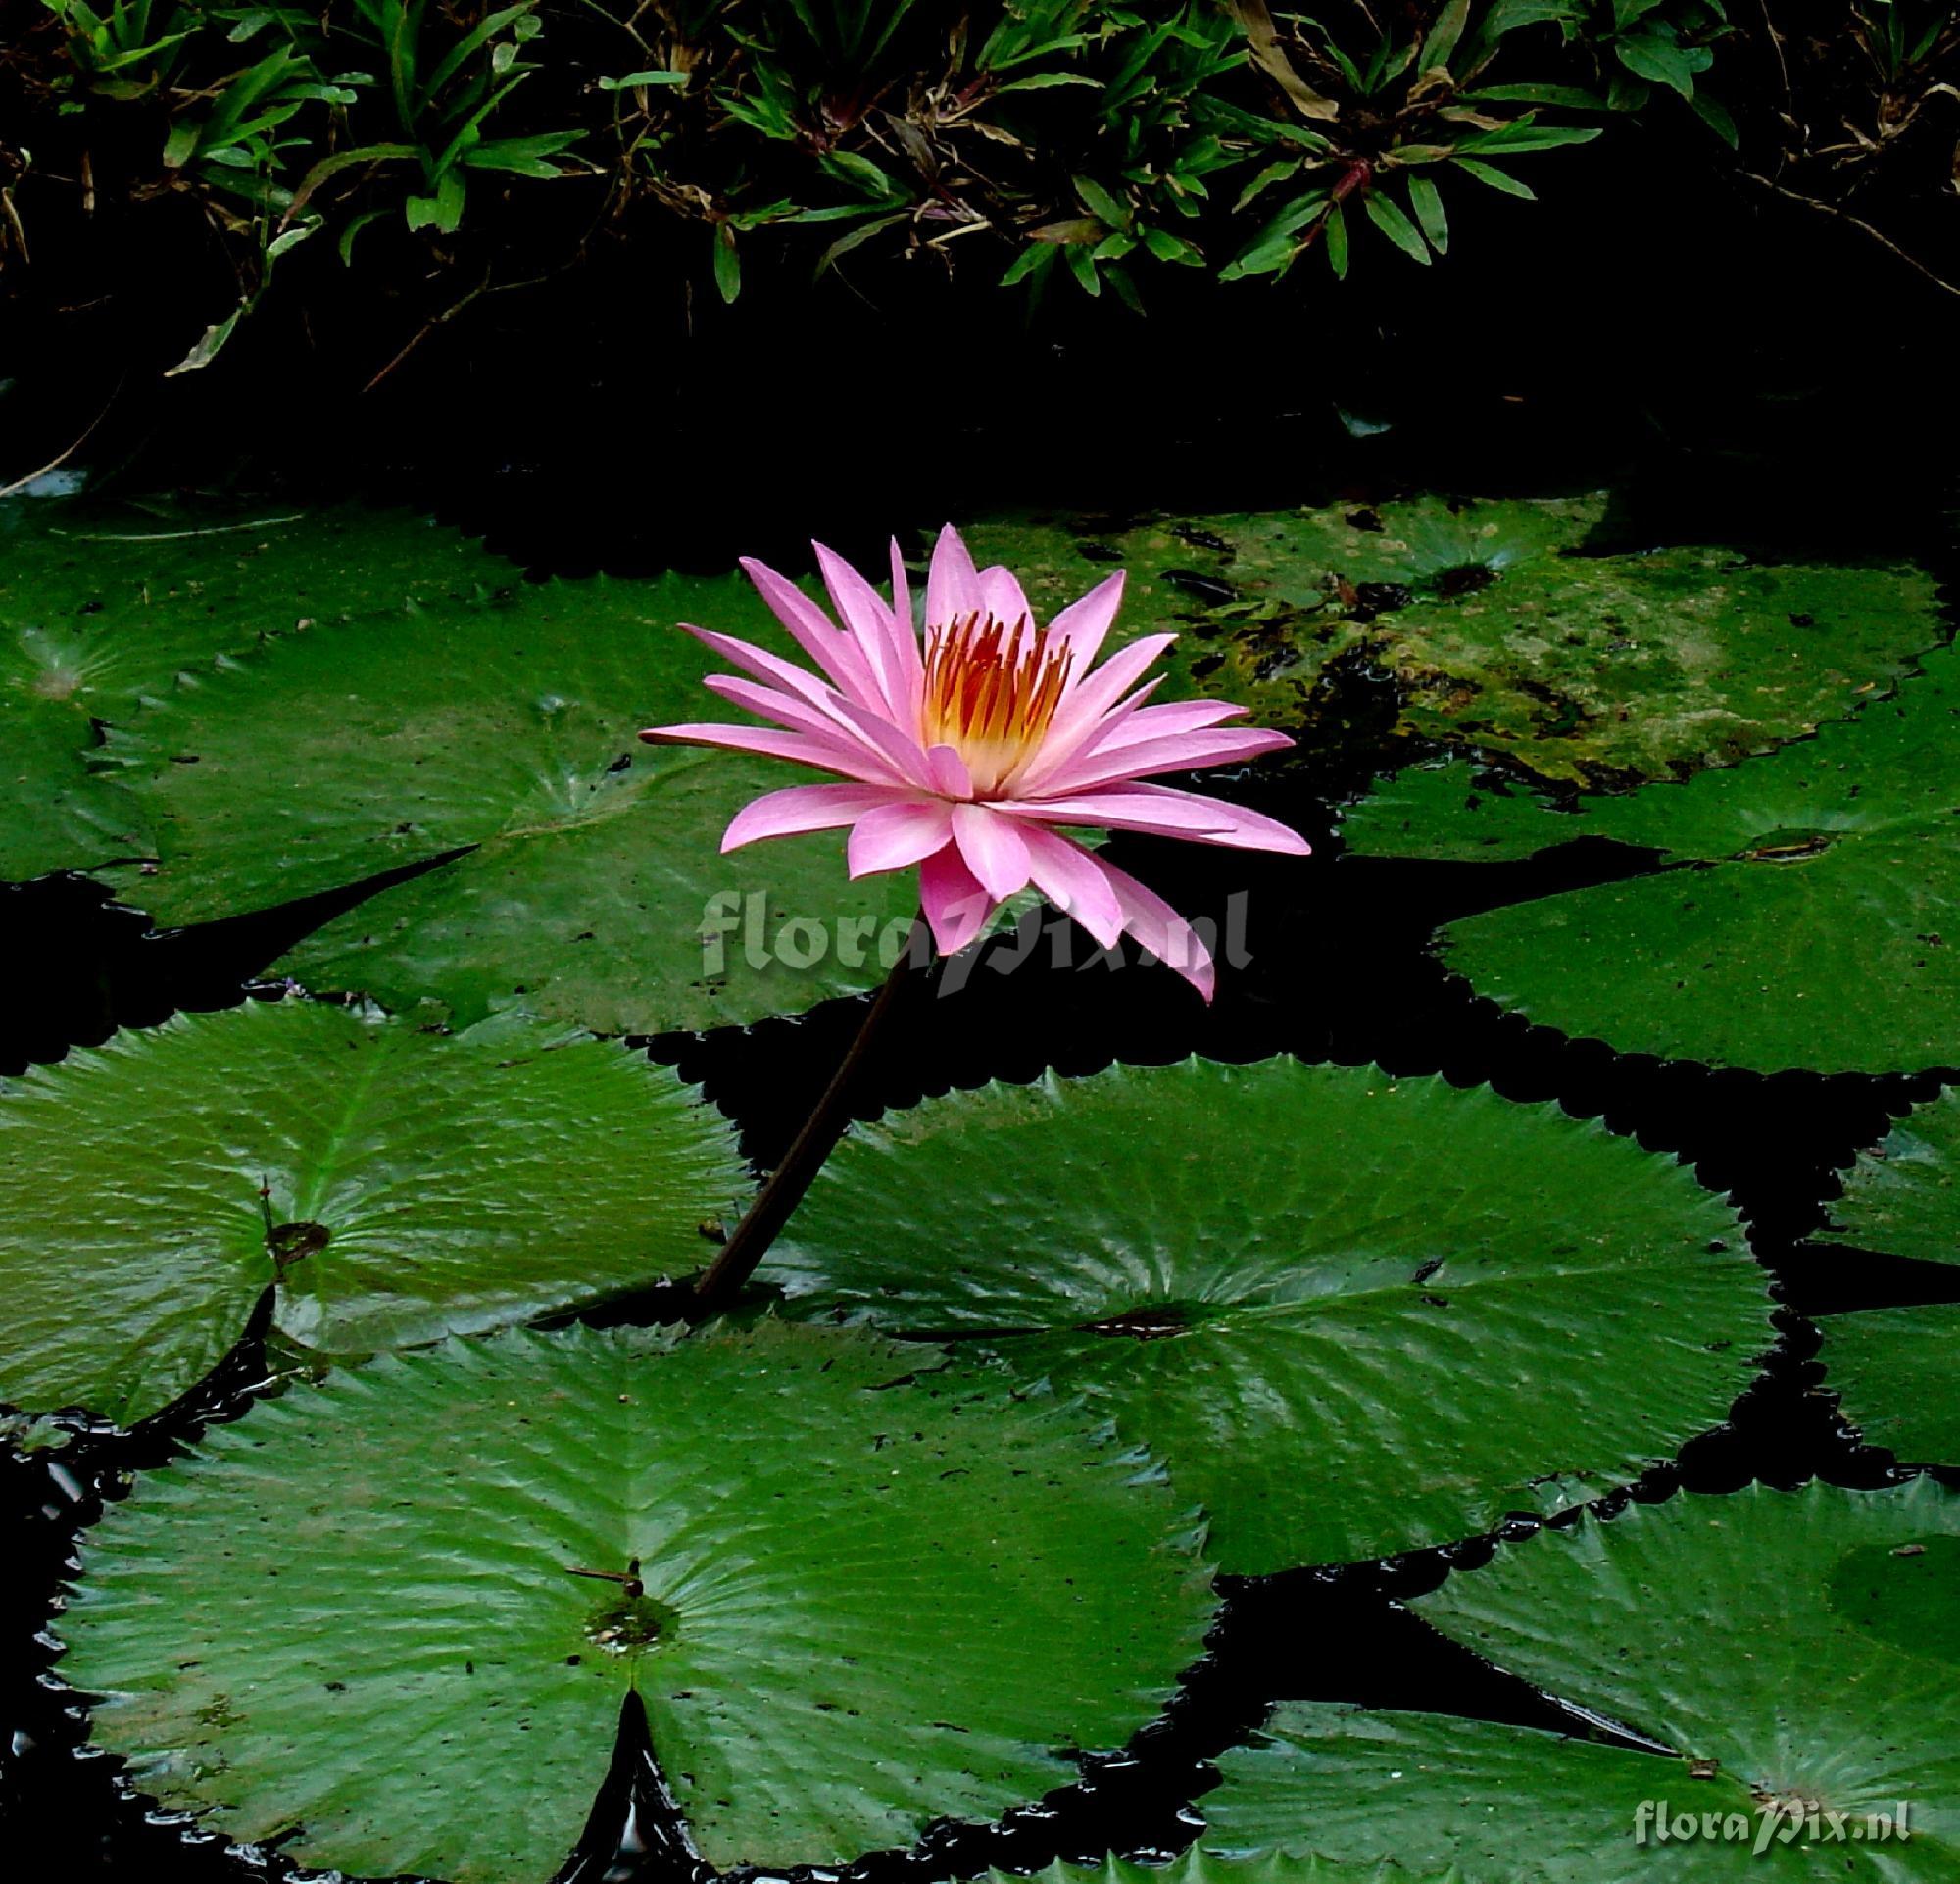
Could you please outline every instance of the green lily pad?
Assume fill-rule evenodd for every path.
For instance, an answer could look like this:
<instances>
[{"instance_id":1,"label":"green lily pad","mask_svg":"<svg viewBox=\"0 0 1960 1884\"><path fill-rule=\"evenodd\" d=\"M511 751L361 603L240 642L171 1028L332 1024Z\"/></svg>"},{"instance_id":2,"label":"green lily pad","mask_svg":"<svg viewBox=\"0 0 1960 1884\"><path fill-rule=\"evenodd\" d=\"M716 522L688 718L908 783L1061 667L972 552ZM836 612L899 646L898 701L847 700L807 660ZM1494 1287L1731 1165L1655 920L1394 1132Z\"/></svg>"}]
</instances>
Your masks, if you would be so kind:
<instances>
[{"instance_id":1,"label":"green lily pad","mask_svg":"<svg viewBox=\"0 0 1960 1884\"><path fill-rule=\"evenodd\" d=\"M1840 1412L1870 1445L1886 1447L1904 1463L1960 1467L1960 1304L1939 1304L1835 1314L1821 1320L1828 1384L1840 1394Z\"/></svg>"},{"instance_id":2,"label":"green lily pad","mask_svg":"<svg viewBox=\"0 0 1960 1884\"><path fill-rule=\"evenodd\" d=\"M1130 570L1126 631L1172 627L1185 636L1173 657L1186 689L1245 703L1258 722L1310 733L1333 661L1365 657L1400 682L1404 734L1480 752L1536 778L1596 788L1670 777L1768 749L1845 713L1942 637L1933 577L1910 563L1760 562L1734 548L1690 545L1635 554L1589 554L1606 504L1599 498L1473 501L1427 498L1364 509L1352 505L1143 522L1025 521L970 530L975 556L1022 570L1037 610L1049 612L1122 562Z\"/></svg>"},{"instance_id":3,"label":"green lily pad","mask_svg":"<svg viewBox=\"0 0 1960 1884\"><path fill-rule=\"evenodd\" d=\"M1892 1489L1859 1493L1817 1484L1792 1494L1752 1486L1721 1499L1690 1494L1502 1546L1487 1568L1454 1576L1415 1607L1442 1630L1541 1688L1672 1750L1649 1754L1484 1721L1289 1703L1277 1710L1260 1744L1222 1757L1223 1785L1202 1800L1209 1846L1226 1851L1277 1845L1362 1863L1390 1858L1414 1873L1456 1864L1466 1884L1509 1884L1521 1878L1582 1884L1705 1876L1947 1880L1960 1870L1960 1499L1929 1478ZM1638 1810L1646 1801L1673 1814L1716 1814L1714 1835L1637 1843ZM1802 1815L1804 1829L1751 1856L1766 1807ZM1845 1814L1842 1838L1832 1837L1831 1812ZM1878 1838L1878 1814L1890 1814L1891 1836ZM1896 1836L1902 1800L1911 1839ZM1734 1815L1740 1840L1721 1835Z\"/></svg>"},{"instance_id":4,"label":"green lily pad","mask_svg":"<svg viewBox=\"0 0 1960 1884\"><path fill-rule=\"evenodd\" d=\"M430 999L460 1025L508 1009L612 1033L709 1026L796 1011L880 981L916 906L905 874L848 881L839 834L800 837L721 857L725 824L751 797L813 776L798 766L637 743L643 725L723 717L700 679L722 665L676 624L692 620L791 650L744 579L656 581L529 583L478 612L428 612L402 622L325 626L292 637L145 719L120 749L145 771L144 797L159 834L161 870L114 876L122 896L167 923L186 923L260 909L474 846L441 870L383 891L307 939L276 966L319 991L359 991L397 1011Z\"/></svg>"},{"instance_id":5,"label":"green lily pad","mask_svg":"<svg viewBox=\"0 0 1960 1884\"><path fill-rule=\"evenodd\" d=\"M1831 1205L1830 1235L1861 1248L1938 1263L1960 1263L1960 1091L1949 1088L1930 1103L1919 1107L1875 1150L1861 1155L1846 1178L1842 1197Z\"/></svg>"},{"instance_id":6,"label":"green lily pad","mask_svg":"<svg viewBox=\"0 0 1960 1884\"><path fill-rule=\"evenodd\" d=\"M1675 868L1482 913L1448 925L1441 934L1448 962L1481 993L1571 1035L1597 1037L1618 1048L1761 1070L1899 1071L1952 1065L1960 1022L1960 655L1948 647L1926 657L1923 673L1855 717L1758 761L1615 798L1586 800L1570 815L1513 800L1488 824L1483 808L1451 821L1449 785L1432 786L1371 824L1357 812L1347 832L1357 849L1386 824L1399 855L1418 847L1412 805L1441 814L1430 854L1465 855L1463 830L1502 831L1491 855L1522 855L1535 822L1547 844L1591 834L1662 852Z\"/></svg>"},{"instance_id":7,"label":"green lily pad","mask_svg":"<svg viewBox=\"0 0 1960 1884\"><path fill-rule=\"evenodd\" d=\"M276 1281L275 1324L289 1337L320 1351L359 1354L500 1325L691 1271L710 1253L700 1224L737 1212L748 1186L726 1123L669 1071L613 1045L503 1021L450 1039L333 1006L289 1001L176 1018L150 1032L126 1034L0 1087L0 1281L9 1309L0 1396L32 1409L78 1404L126 1423L157 1410L202 1378L239 1336L260 1294Z\"/></svg>"},{"instance_id":8,"label":"green lily pad","mask_svg":"<svg viewBox=\"0 0 1960 1884\"><path fill-rule=\"evenodd\" d=\"M0 504L0 880L153 856L154 836L142 801L125 787L120 754L102 742L104 729L126 727L146 706L231 657L308 624L360 618L385 621L416 609L479 597L516 580L516 572L466 538L398 514L344 507L310 514L272 507L246 514L207 506L106 509L90 504L39 500Z\"/></svg>"},{"instance_id":9,"label":"green lily pad","mask_svg":"<svg viewBox=\"0 0 1960 1884\"><path fill-rule=\"evenodd\" d=\"M1213 1603L1167 1487L1091 1437L1080 1412L1050 1397L1004 1398L870 1337L770 1324L675 1342L641 1331L518 1332L383 1361L259 1406L110 1510L83 1546L84 1575L61 1626L69 1682L95 1695L94 1737L126 1758L141 1789L240 1839L275 1838L306 1866L495 1884L546 1878L577 1836L607 1763L623 1694L638 1690L661 1762L702 1852L711 1862L832 1863L913 1839L935 1816L988 1818L1071 1777L1066 1750L1115 1747L1153 1716L1199 1651Z\"/></svg>"},{"instance_id":10,"label":"green lily pad","mask_svg":"<svg viewBox=\"0 0 1960 1884\"><path fill-rule=\"evenodd\" d=\"M1392 1877L1443 1871L1465 1884L1642 1884L1642 1880L1761 1875L1762 1861L1718 1842L1634 1843L1637 1816L1643 1802L1666 1800L1669 1810L1740 1814L1751 1835L1759 1822L1746 1785L1718 1772L1701 1781L1690 1777L1686 1761L1497 1723L1417 1712L1377 1712L1328 1704L1283 1703L1250 1749L1230 1751L1217 1761L1226 1784L1198 1802L1210 1820L1206 1841L1228 1851L1272 1843L1340 1854L1348 1864L1364 1865L1373 1855L1394 1854Z\"/></svg>"},{"instance_id":11,"label":"green lily pad","mask_svg":"<svg viewBox=\"0 0 1960 1884\"><path fill-rule=\"evenodd\" d=\"M1204 1502L1222 1567L1247 1574L1375 1556L1485 1532L1513 1511L1550 1512L1624 1482L1724 1417L1769 1337L1764 1280L1744 1255L1736 1216L1678 1165L1558 1113L1430 1079L1278 1060L1245 1067L1193 1062L951 1095L854 1131L833 1157L760 1272L787 1290L792 1313L979 1338L1019 1379L1049 1379L1111 1414L1122 1435L1164 1459L1181 1490Z\"/></svg>"},{"instance_id":12,"label":"green lily pad","mask_svg":"<svg viewBox=\"0 0 1960 1884\"><path fill-rule=\"evenodd\" d=\"M1446 1884L1446 1880L1418 1880L1397 1867L1385 1864L1351 1865L1305 1855L1274 1851L1229 1859L1193 1847L1167 1864L1144 1864L1111 1854L1102 1863L1087 1865L1057 1862L1030 1875L993 1870L988 1873L989 1884Z\"/></svg>"},{"instance_id":13,"label":"green lily pad","mask_svg":"<svg viewBox=\"0 0 1960 1884\"><path fill-rule=\"evenodd\" d=\"M1600 834L1582 814L1590 799L1565 804L1492 770L1461 759L1409 767L1382 782L1342 817L1342 838L1348 852L1368 857L1498 862L1520 860L1560 844Z\"/></svg>"}]
</instances>

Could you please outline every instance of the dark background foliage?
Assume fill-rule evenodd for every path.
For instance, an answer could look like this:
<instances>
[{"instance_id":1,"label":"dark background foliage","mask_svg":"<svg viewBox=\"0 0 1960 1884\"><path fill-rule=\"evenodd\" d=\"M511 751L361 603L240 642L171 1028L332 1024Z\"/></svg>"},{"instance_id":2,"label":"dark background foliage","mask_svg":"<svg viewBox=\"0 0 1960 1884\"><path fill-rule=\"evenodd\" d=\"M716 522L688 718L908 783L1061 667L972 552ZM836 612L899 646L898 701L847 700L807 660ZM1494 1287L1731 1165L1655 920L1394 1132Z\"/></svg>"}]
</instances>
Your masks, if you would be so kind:
<instances>
[{"instance_id":1,"label":"dark background foliage","mask_svg":"<svg viewBox=\"0 0 1960 1884\"><path fill-rule=\"evenodd\" d=\"M779 515L824 528L892 508L950 513L978 500L1176 504L1199 478L1214 502L1257 499L1358 432L1502 471L1509 439L1621 450L1749 447L1770 459L1825 438L1854 459L1907 449L1951 397L1925 363L1960 293L1960 25L1921 0L1488 0L1268 12L1264 6L1118 7L1088 0L860 6L857 0L317 2L314 10L0 0L0 482L28 474L76 443L101 471L205 476L247 458L293 474L420 469L451 490L493 483L619 534L626 511L688 513L679 541L717 562L727 545L699 527L700 493L742 490L751 535Z\"/></svg>"}]
</instances>

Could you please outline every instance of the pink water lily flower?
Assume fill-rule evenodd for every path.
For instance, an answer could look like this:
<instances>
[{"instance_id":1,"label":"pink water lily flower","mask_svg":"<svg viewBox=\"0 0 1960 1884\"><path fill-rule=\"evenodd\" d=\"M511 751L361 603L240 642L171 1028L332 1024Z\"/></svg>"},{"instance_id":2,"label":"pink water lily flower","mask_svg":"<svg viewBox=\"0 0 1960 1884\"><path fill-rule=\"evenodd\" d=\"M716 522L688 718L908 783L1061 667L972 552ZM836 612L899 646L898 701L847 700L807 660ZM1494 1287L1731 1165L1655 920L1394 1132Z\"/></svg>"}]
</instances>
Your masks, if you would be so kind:
<instances>
[{"instance_id":1,"label":"pink water lily flower","mask_svg":"<svg viewBox=\"0 0 1960 1884\"><path fill-rule=\"evenodd\" d=\"M1143 831L1212 845L1306 854L1305 840L1276 820L1208 796L1151 782L1152 775L1250 759L1293 743L1276 731L1220 728L1246 710L1228 703L1145 704L1163 678L1144 675L1176 636L1145 635L1096 666L1124 590L1118 571L1039 627L1019 582L1003 567L979 570L951 525L939 535L928 577L922 646L898 543L891 545L891 604L834 552L813 546L838 623L782 575L749 558L741 566L818 673L735 637L693 626L687 630L748 676L712 675L707 687L775 725L693 723L648 729L642 739L765 754L830 771L848 782L790 786L759 797L736 816L721 841L724 854L756 840L849 826L848 867L852 878L918 866L922 910L941 954L955 953L978 936L999 905L1031 884L1107 948L1126 931L1211 999L1214 975L1209 952L1188 922L1152 892L1065 834L1067 827Z\"/></svg>"}]
</instances>

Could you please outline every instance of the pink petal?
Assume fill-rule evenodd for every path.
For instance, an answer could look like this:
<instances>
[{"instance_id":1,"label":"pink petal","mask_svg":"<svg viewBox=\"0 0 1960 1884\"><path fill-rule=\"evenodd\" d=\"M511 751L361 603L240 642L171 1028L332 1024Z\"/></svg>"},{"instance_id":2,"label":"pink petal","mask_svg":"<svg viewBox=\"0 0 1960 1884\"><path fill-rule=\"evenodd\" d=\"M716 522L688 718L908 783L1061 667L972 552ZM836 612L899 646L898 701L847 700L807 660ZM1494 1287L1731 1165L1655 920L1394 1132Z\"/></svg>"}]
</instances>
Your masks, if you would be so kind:
<instances>
[{"instance_id":1,"label":"pink petal","mask_svg":"<svg viewBox=\"0 0 1960 1884\"><path fill-rule=\"evenodd\" d=\"M925 756L934 790L949 800L970 800L973 796L973 787L970 775L962 758L954 746L942 743L929 748Z\"/></svg>"},{"instance_id":2,"label":"pink petal","mask_svg":"<svg viewBox=\"0 0 1960 1884\"><path fill-rule=\"evenodd\" d=\"M1143 741L1111 752L1094 752L1074 758L1045 780L1043 790L1055 794L1095 789L1104 784L1149 776L1155 772L1185 770L1249 760L1293 746L1294 740L1282 733L1257 729L1210 729Z\"/></svg>"},{"instance_id":3,"label":"pink petal","mask_svg":"<svg viewBox=\"0 0 1960 1884\"><path fill-rule=\"evenodd\" d=\"M1118 612L1125 585L1125 573L1119 570L1056 614L1050 624L1051 639L1066 645L1075 657L1072 671L1079 678L1087 674Z\"/></svg>"},{"instance_id":4,"label":"pink petal","mask_svg":"<svg viewBox=\"0 0 1960 1884\"><path fill-rule=\"evenodd\" d=\"M1114 831L1156 831L1160 837L1185 837L1194 843L1213 843L1238 851L1278 851L1287 857L1305 857L1311 847L1300 834L1276 819L1200 792L1179 792L1169 785L1140 784L1108 784L1097 792L1072 792L1063 798L1040 798L1015 803L1016 818L1036 818L1045 823L1100 823Z\"/></svg>"},{"instance_id":5,"label":"pink petal","mask_svg":"<svg viewBox=\"0 0 1960 1884\"><path fill-rule=\"evenodd\" d=\"M824 708L813 707L775 690L732 676L710 675L704 680L704 687L738 705L790 727L860 752L863 759L882 767L891 779L922 787L928 782L923 760L914 742L906 741L880 717L838 696Z\"/></svg>"},{"instance_id":6,"label":"pink petal","mask_svg":"<svg viewBox=\"0 0 1960 1884\"><path fill-rule=\"evenodd\" d=\"M865 707L879 704L881 697L863 656L850 637L836 628L818 606L776 571L753 558L741 558L739 564L784 627L841 692Z\"/></svg>"},{"instance_id":7,"label":"pink petal","mask_svg":"<svg viewBox=\"0 0 1960 1884\"><path fill-rule=\"evenodd\" d=\"M817 707L809 707L755 683L717 674L704 679L704 686L734 702L798 729L859 745L889 766L895 775L921 789L931 789L931 772L917 740L897 728L882 711L863 708L835 693Z\"/></svg>"},{"instance_id":8,"label":"pink petal","mask_svg":"<svg viewBox=\"0 0 1960 1884\"><path fill-rule=\"evenodd\" d=\"M1190 923L1166 903L1132 876L1104 863L1101 866L1123 911L1123 926L1139 943L1193 985L1208 1005L1215 990L1215 970L1210 953Z\"/></svg>"},{"instance_id":9,"label":"pink petal","mask_svg":"<svg viewBox=\"0 0 1960 1884\"><path fill-rule=\"evenodd\" d=\"M947 846L952 834L950 808L940 800L889 802L867 813L855 823L847 850L848 870L852 878L903 868L918 862Z\"/></svg>"},{"instance_id":10,"label":"pink petal","mask_svg":"<svg viewBox=\"0 0 1960 1884\"><path fill-rule=\"evenodd\" d=\"M760 682L731 675L711 674L703 679L704 688L749 711L776 720L792 729L809 732L819 737L858 743L855 733L848 732L840 720L827 709Z\"/></svg>"},{"instance_id":11,"label":"pink petal","mask_svg":"<svg viewBox=\"0 0 1960 1884\"><path fill-rule=\"evenodd\" d=\"M1205 729L1247 713L1248 708L1228 702L1189 701L1140 707L1121 720L1113 720L1113 712L1081 750L1082 754L1110 752L1155 737Z\"/></svg>"},{"instance_id":12,"label":"pink petal","mask_svg":"<svg viewBox=\"0 0 1960 1884\"><path fill-rule=\"evenodd\" d=\"M858 645L879 686L881 709L896 716L902 713L904 696L889 608L869 583L850 565L823 544L811 544L835 611Z\"/></svg>"},{"instance_id":13,"label":"pink petal","mask_svg":"<svg viewBox=\"0 0 1960 1884\"><path fill-rule=\"evenodd\" d=\"M1112 788L1167 814L1210 818L1215 828L1196 838L1200 842L1228 847L1266 850L1288 855L1306 856L1312 847L1298 833L1276 819L1211 796L1141 781L1131 786Z\"/></svg>"},{"instance_id":14,"label":"pink petal","mask_svg":"<svg viewBox=\"0 0 1960 1884\"><path fill-rule=\"evenodd\" d=\"M994 620L1010 628L1024 622L1033 627L1033 613L1020 583L1004 566L993 566L979 572L978 578L987 611Z\"/></svg>"},{"instance_id":15,"label":"pink petal","mask_svg":"<svg viewBox=\"0 0 1960 1884\"><path fill-rule=\"evenodd\" d=\"M941 955L956 954L982 932L995 905L967 868L956 844L950 843L923 861L920 868L921 907Z\"/></svg>"},{"instance_id":16,"label":"pink petal","mask_svg":"<svg viewBox=\"0 0 1960 1884\"><path fill-rule=\"evenodd\" d=\"M1208 796L1146 782L1112 784L1096 791L1010 801L1015 817L1044 823L1135 830L1219 846L1272 850L1291 855L1306 855L1309 848L1300 836L1276 820Z\"/></svg>"},{"instance_id":17,"label":"pink petal","mask_svg":"<svg viewBox=\"0 0 1960 1884\"><path fill-rule=\"evenodd\" d=\"M1213 813L1177 805L1160 805L1143 795L1149 787L1117 785L1100 791L1050 798L1010 800L1016 817L1045 824L1133 830L1196 841L1210 841L1225 826Z\"/></svg>"},{"instance_id":18,"label":"pink petal","mask_svg":"<svg viewBox=\"0 0 1960 1884\"><path fill-rule=\"evenodd\" d=\"M682 622L681 628L712 651L759 679L777 686L818 707L841 696L827 682L766 650L739 638Z\"/></svg>"},{"instance_id":19,"label":"pink petal","mask_svg":"<svg viewBox=\"0 0 1960 1884\"><path fill-rule=\"evenodd\" d=\"M693 722L642 730L639 739L650 744L693 745L760 754L808 766L870 784L890 786L894 781L889 768L873 761L863 750L800 732L745 725Z\"/></svg>"},{"instance_id":20,"label":"pink petal","mask_svg":"<svg viewBox=\"0 0 1960 1884\"><path fill-rule=\"evenodd\" d=\"M898 542L894 537L890 545L894 643L898 652L903 690L904 725L916 724L919 719L923 693L923 669L920 643L914 617L908 577Z\"/></svg>"},{"instance_id":21,"label":"pink petal","mask_svg":"<svg viewBox=\"0 0 1960 1884\"><path fill-rule=\"evenodd\" d=\"M917 628L911 602L908 573L897 538L892 537L889 547L893 613L897 620L916 642Z\"/></svg>"},{"instance_id":22,"label":"pink petal","mask_svg":"<svg viewBox=\"0 0 1960 1884\"><path fill-rule=\"evenodd\" d=\"M1050 726L1039 755L1026 773L1030 786L1050 775L1090 738L1102 719L1160 654L1176 641L1175 634L1153 634L1131 643L1065 694Z\"/></svg>"},{"instance_id":23,"label":"pink petal","mask_svg":"<svg viewBox=\"0 0 1960 1884\"><path fill-rule=\"evenodd\" d=\"M1099 859L1075 841L1037 826L1024 826L1021 833L1028 849L1032 879L1049 902L1068 915L1105 948L1113 946L1123 931L1122 907Z\"/></svg>"},{"instance_id":24,"label":"pink petal","mask_svg":"<svg viewBox=\"0 0 1960 1884\"><path fill-rule=\"evenodd\" d=\"M1014 790L1053 790L1052 778L1065 768L1079 765L1088 754L1101 751L1109 742L1117 738L1167 676L1157 675L1129 693L1098 720L1068 754L1049 740L1011 770L1007 781Z\"/></svg>"},{"instance_id":25,"label":"pink petal","mask_svg":"<svg viewBox=\"0 0 1960 1884\"><path fill-rule=\"evenodd\" d=\"M758 840L842 827L892 802L892 793L885 788L856 784L795 785L770 792L743 807L726 829L720 847L724 854Z\"/></svg>"},{"instance_id":26,"label":"pink petal","mask_svg":"<svg viewBox=\"0 0 1960 1884\"><path fill-rule=\"evenodd\" d=\"M949 524L944 527L936 543L929 570L926 603L926 627L942 627L958 619L980 612L986 604L980 581L970 556L957 532Z\"/></svg>"},{"instance_id":27,"label":"pink petal","mask_svg":"<svg viewBox=\"0 0 1960 1884\"><path fill-rule=\"evenodd\" d=\"M1030 878L1030 860L1027 846L1011 818L981 804L961 803L952 809L952 831L961 855L979 882L997 902L1003 902L1026 887Z\"/></svg>"},{"instance_id":28,"label":"pink petal","mask_svg":"<svg viewBox=\"0 0 1960 1884\"><path fill-rule=\"evenodd\" d=\"M884 755L906 778L923 788L931 788L933 773L916 737L896 726L882 712L858 708L851 703L839 701L836 710L867 744Z\"/></svg>"}]
</instances>

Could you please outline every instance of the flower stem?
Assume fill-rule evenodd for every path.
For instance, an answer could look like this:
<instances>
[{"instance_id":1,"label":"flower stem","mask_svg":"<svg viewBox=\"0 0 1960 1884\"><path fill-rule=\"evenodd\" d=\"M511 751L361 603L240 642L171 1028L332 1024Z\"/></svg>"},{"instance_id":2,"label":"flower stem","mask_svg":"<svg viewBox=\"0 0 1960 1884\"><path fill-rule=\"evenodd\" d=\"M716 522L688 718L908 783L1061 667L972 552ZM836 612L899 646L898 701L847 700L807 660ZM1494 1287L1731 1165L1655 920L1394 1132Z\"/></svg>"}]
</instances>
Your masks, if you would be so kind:
<instances>
[{"instance_id":1,"label":"flower stem","mask_svg":"<svg viewBox=\"0 0 1960 1884\"><path fill-rule=\"evenodd\" d=\"M694 1309L705 1314L725 1307L747 1282L801 1201L849 1124L853 1092L872 1047L919 955L922 923L919 917L832 1077L797 1136L715 1259L694 1283Z\"/></svg>"}]
</instances>

